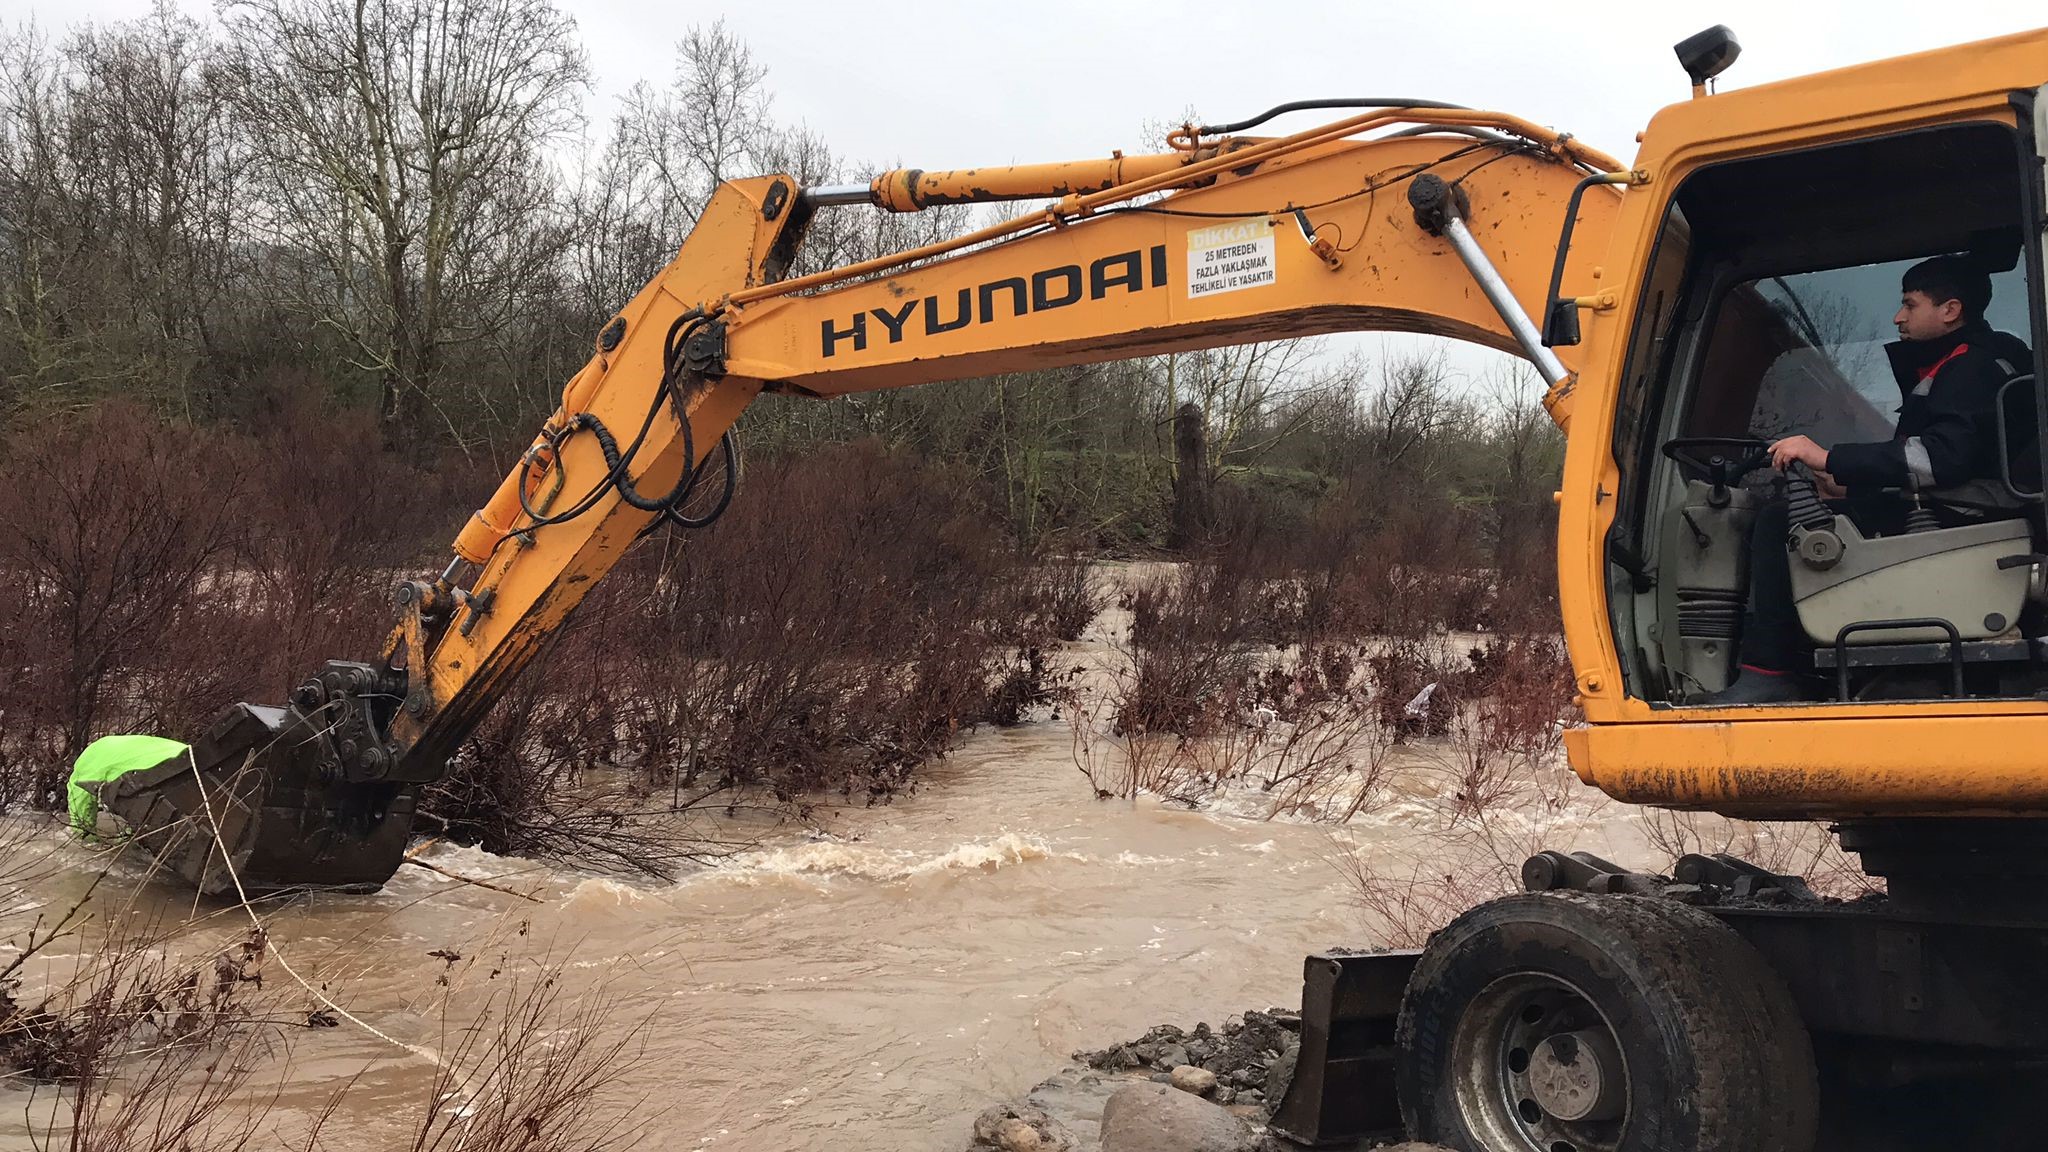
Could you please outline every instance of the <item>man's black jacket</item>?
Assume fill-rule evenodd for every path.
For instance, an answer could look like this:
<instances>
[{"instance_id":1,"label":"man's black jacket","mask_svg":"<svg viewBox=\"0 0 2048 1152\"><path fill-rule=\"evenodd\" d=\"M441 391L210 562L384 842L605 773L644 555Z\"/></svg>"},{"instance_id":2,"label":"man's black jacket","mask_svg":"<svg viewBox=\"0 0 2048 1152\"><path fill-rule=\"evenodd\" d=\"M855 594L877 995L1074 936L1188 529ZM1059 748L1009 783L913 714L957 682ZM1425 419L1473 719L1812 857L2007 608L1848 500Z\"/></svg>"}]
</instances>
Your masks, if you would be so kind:
<instances>
[{"instance_id":1,"label":"man's black jacket","mask_svg":"<svg viewBox=\"0 0 2048 1152\"><path fill-rule=\"evenodd\" d=\"M1897 341L1885 347L1903 396L1894 437L1890 442L1836 444L1829 453L1825 470L1848 488L1908 487L1909 479L1925 490L1949 488L1975 480L1992 480L2001 476L1996 411L1998 390L2016 375L2032 372L2031 356L2025 342L1976 321L1934 341ZM2026 469L2038 467L2031 388L2023 401L2009 396L2007 414L2014 447L2014 479L2023 487L2031 487Z\"/></svg>"}]
</instances>

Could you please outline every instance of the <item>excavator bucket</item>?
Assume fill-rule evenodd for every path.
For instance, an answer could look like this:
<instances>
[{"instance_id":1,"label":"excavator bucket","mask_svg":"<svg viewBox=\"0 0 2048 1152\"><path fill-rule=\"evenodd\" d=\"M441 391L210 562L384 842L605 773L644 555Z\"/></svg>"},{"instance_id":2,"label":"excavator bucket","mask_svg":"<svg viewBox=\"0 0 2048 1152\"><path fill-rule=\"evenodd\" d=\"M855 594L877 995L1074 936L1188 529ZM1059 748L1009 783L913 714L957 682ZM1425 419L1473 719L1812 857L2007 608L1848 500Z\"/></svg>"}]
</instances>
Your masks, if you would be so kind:
<instances>
[{"instance_id":1,"label":"excavator bucket","mask_svg":"<svg viewBox=\"0 0 2048 1152\"><path fill-rule=\"evenodd\" d=\"M1273 1131L1307 1147L1358 1146L1364 1139L1402 1139L1402 1124L1395 1086L1396 1053L1395 1030L1403 994L1421 952L1413 950L1368 953L1331 953L1310 955L1305 962L1300 1045L1293 1077L1268 1125Z\"/></svg>"},{"instance_id":2,"label":"excavator bucket","mask_svg":"<svg viewBox=\"0 0 2048 1152\"><path fill-rule=\"evenodd\" d=\"M92 787L102 807L126 821L133 842L149 849L161 864L208 894L254 893L299 888L375 891L400 865L412 824L414 797L411 787L389 783L352 783L338 779L320 765L321 734L298 710L238 703L220 717L186 754Z\"/></svg>"}]
</instances>

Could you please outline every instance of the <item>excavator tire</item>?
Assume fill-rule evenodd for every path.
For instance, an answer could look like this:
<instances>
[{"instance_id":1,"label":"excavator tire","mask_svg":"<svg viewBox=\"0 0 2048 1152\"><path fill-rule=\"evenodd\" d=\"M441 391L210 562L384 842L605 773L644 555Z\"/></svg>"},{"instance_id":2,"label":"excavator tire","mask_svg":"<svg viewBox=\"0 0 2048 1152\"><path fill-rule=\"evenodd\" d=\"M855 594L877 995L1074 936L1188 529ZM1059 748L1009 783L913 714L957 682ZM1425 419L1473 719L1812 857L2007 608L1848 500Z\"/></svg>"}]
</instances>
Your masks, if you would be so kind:
<instances>
[{"instance_id":1,"label":"excavator tire","mask_svg":"<svg viewBox=\"0 0 2048 1152\"><path fill-rule=\"evenodd\" d=\"M1397 1029L1399 1101L1410 1137L1470 1152L1813 1152L1818 1119L1818 1089L1810 1039L1782 982L1748 943L1711 916L1675 902L1647 897L1547 892L1513 895L1473 908L1432 937L1407 985Z\"/></svg>"}]
</instances>

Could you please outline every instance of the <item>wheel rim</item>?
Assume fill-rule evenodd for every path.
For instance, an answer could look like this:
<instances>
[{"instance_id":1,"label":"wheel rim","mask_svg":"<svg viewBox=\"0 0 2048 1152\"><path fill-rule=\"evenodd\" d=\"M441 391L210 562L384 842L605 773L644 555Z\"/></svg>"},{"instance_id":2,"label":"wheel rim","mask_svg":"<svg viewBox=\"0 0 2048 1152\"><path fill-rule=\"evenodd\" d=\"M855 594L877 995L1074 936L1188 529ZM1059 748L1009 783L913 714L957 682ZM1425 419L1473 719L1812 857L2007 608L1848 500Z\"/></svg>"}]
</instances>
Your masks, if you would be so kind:
<instances>
[{"instance_id":1,"label":"wheel rim","mask_svg":"<svg viewBox=\"0 0 2048 1152\"><path fill-rule=\"evenodd\" d=\"M1605 1017L1575 985L1546 973L1515 973L1496 980L1474 997L1460 1018L1452 1043L1452 1065L1457 1073L1455 1098L1469 1131L1483 1138L1484 1146L1504 1152L1618 1152L1632 1106L1628 1070L1615 1033Z\"/></svg>"}]
</instances>

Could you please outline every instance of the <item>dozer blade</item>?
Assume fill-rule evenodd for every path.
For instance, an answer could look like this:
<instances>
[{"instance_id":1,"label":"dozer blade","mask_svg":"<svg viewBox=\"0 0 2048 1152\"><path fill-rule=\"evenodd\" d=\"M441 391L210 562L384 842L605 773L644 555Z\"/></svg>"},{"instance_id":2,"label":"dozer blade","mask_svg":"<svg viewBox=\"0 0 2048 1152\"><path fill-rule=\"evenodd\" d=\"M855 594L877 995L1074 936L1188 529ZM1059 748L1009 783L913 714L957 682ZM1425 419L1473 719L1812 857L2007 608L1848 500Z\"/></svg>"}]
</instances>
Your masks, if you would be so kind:
<instances>
[{"instance_id":1,"label":"dozer blade","mask_svg":"<svg viewBox=\"0 0 2048 1152\"><path fill-rule=\"evenodd\" d=\"M240 703L223 714L185 756L94 786L103 807L127 821L134 842L153 851L159 862L207 894L235 893L237 879L248 894L301 887L374 892L400 865L413 819L414 795L411 786L385 782L353 783L334 778L318 768L319 735L297 710Z\"/></svg>"},{"instance_id":2,"label":"dozer blade","mask_svg":"<svg viewBox=\"0 0 2048 1152\"><path fill-rule=\"evenodd\" d=\"M1402 996L1421 952L1405 950L1376 953L1334 953L1310 955L1305 961L1300 1045L1294 1074L1269 1123L1271 1130L1312 1148L1340 1144L1356 1147L1364 1138L1401 1138L1402 1123L1395 1088L1396 1051L1395 1032Z\"/></svg>"}]
</instances>

